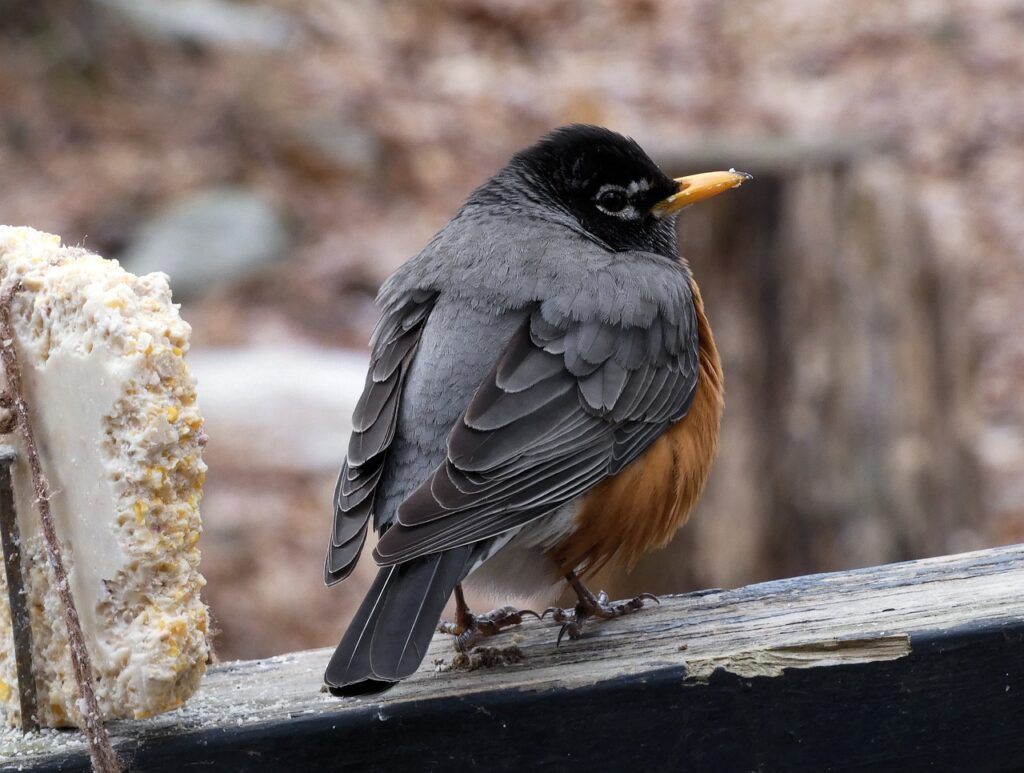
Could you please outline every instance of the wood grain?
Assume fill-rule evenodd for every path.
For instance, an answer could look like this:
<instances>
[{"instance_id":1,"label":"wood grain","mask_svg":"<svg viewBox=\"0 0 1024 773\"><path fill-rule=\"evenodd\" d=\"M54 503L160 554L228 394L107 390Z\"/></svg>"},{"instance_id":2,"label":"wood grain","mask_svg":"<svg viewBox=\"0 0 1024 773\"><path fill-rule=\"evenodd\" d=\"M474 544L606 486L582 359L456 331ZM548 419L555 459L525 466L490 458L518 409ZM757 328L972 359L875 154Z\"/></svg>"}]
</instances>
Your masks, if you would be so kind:
<instances>
[{"instance_id":1,"label":"wood grain","mask_svg":"<svg viewBox=\"0 0 1024 773\"><path fill-rule=\"evenodd\" d=\"M420 672L381 697L339 700L319 691L329 649L316 650L213 667L199 692L183 709L147 721L114 723L110 728L118 750L140 771L188 770L193 766L221 770L424 770L463 764L467 769L512 770L576 767L604 771L644 765L651 769L722 770L1000 770L1024 765L1024 545L673 597L633 616L593 626L581 641L553 645L558 626L532 622L493 641L498 648L454 669L451 643L438 635ZM52 731L25 736L10 729L0 736L2 770L88 770L87 758L77 735Z\"/></svg>"}]
</instances>

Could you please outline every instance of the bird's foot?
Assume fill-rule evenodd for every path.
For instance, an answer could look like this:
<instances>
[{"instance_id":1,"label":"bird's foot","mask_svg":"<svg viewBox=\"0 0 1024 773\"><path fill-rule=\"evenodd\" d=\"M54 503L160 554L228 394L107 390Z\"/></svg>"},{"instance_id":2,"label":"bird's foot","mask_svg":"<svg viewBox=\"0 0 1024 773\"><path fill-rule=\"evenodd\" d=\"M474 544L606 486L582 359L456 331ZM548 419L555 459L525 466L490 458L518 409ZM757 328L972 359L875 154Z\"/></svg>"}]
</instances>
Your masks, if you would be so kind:
<instances>
[{"instance_id":1,"label":"bird's foot","mask_svg":"<svg viewBox=\"0 0 1024 773\"><path fill-rule=\"evenodd\" d=\"M438 632L453 635L456 649L462 652L467 652L483 639L498 634L504 629L522 623L525 615L540 619L540 615L531 610L522 610L509 606L498 608L484 614L476 615L471 612L465 601L461 586L455 588L456 608L456 622L441 621L438 627Z\"/></svg>"},{"instance_id":2,"label":"bird's foot","mask_svg":"<svg viewBox=\"0 0 1024 773\"><path fill-rule=\"evenodd\" d=\"M499 633L506 628L521 624L525 615L540 619L540 615L531 610L522 610L509 606L505 606L480 615L475 615L467 609L457 622L442 621L437 628L439 632L453 635L456 649L462 652L467 652L482 640Z\"/></svg>"},{"instance_id":3,"label":"bird's foot","mask_svg":"<svg viewBox=\"0 0 1024 773\"><path fill-rule=\"evenodd\" d=\"M600 591L596 596L573 575L569 578L580 599L572 609L551 607L542 612L541 619L551 614L553 621L562 623L556 642L557 647L566 635L573 640L581 638L585 622L591 618L607 620L635 612L644 607L644 602L648 600L661 603L655 594L644 593L627 600L612 602L604 591Z\"/></svg>"}]
</instances>

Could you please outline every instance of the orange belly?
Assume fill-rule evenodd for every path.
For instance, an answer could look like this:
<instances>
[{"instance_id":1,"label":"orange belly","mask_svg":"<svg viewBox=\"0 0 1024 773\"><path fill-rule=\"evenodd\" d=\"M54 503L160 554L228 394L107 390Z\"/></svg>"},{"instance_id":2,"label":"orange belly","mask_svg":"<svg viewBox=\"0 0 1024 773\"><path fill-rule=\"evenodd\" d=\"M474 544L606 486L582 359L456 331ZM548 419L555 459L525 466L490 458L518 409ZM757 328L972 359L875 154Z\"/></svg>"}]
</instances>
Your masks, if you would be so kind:
<instances>
[{"instance_id":1,"label":"orange belly","mask_svg":"<svg viewBox=\"0 0 1024 773\"><path fill-rule=\"evenodd\" d=\"M576 513L576 528L549 553L563 575L571 570L588 575L610 563L631 567L647 551L664 546L685 522L704 488L718 444L720 423L724 402L721 362L696 284L692 282L698 327L700 369L694 398L687 415L666 431L641 456L615 476L602 482L584 497Z\"/></svg>"}]
</instances>

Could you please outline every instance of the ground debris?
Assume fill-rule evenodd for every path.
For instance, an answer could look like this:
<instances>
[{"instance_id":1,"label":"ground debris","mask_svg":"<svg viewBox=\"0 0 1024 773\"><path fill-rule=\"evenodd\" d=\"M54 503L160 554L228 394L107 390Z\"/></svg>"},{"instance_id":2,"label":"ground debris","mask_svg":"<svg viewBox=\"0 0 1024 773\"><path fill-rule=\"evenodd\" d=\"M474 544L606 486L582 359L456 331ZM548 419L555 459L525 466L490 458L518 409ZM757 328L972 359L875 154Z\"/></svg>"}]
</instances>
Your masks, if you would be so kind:
<instances>
[{"instance_id":1,"label":"ground debris","mask_svg":"<svg viewBox=\"0 0 1024 773\"><path fill-rule=\"evenodd\" d=\"M518 664L526 660L526 655L516 643L505 647L477 647L468 653L457 653L446 667L441 663L436 664L439 671L473 671L481 668L502 667Z\"/></svg>"}]
</instances>

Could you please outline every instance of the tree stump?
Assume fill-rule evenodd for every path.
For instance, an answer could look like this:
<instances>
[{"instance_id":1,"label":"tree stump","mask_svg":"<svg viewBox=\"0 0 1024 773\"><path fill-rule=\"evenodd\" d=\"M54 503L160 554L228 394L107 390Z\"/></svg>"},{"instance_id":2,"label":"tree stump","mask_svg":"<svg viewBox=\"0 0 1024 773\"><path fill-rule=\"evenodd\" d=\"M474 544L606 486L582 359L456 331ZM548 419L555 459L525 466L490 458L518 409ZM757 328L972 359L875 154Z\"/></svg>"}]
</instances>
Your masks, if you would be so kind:
<instances>
[{"instance_id":1,"label":"tree stump","mask_svg":"<svg viewBox=\"0 0 1024 773\"><path fill-rule=\"evenodd\" d=\"M751 185L687 211L680 217L680 248L700 283L725 366L726 402L720 454L703 500L689 523L666 551L648 556L629 577L602 578L617 595L723 585L928 556L979 546L970 531L981 511L977 463L970 441L972 356L965 324L966 292L942 267L915 207L914 193L897 163L869 141L837 142L817 146L770 143L657 154L659 164L672 175L733 166L755 174Z\"/></svg>"}]
</instances>

